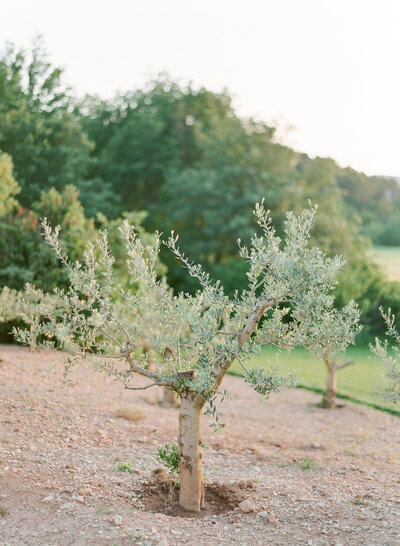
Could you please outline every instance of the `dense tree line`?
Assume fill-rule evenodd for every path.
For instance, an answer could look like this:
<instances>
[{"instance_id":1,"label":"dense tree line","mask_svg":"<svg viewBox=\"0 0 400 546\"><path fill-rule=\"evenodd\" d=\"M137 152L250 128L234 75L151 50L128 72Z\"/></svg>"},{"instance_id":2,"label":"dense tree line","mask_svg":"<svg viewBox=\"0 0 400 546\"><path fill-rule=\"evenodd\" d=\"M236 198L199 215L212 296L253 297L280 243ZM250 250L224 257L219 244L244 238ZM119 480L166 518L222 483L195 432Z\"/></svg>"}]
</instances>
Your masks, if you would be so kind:
<instances>
[{"instance_id":1,"label":"dense tree line","mask_svg":"<svg viewBox=\"0 0 400 546\"><path fill-rule=\"evenodd\" d=\"M97 226L116 230L116 219L124 215L147 211L140 218L146 230L153 231L160 227L166 233L172 228L181 234L181 245L194 260L202 262L214 278L220 278L228 290L237 287L246 265L237 259L236 239L240 235L247 242L255 230L248 209L263 196L277 223L278 234L282 235L285 210L300 211L310 201L320 206L312 240L330 256L341 253L346 261L336 296L340 305L353 297L360 305L367 334L380 333L379 305L400 308L399 286L384 280L382 273L369 257L369 237L381 244L400 244L400 187L394 179L367 176L348 168L344 169L328 158L311 158L277 142L275 128L253 119L242 119L235 113L229 94L183 86L163 75L143 88L117 95L108 101L91 95L78 100L62 83L62 70L51 66L39 40L28 53L9 44L0 60L0 175L0 283L18 289L27 281L46 289L64 282L63 273L40 240L38 218L44 216L64 227L63 240L71 257L77 256ZM194 287L168 253L162 252L161 257L168 269L168 281L175 288L193 291ZM3 195L3 186L12 189Z\"/></svg>"}]
</instances>

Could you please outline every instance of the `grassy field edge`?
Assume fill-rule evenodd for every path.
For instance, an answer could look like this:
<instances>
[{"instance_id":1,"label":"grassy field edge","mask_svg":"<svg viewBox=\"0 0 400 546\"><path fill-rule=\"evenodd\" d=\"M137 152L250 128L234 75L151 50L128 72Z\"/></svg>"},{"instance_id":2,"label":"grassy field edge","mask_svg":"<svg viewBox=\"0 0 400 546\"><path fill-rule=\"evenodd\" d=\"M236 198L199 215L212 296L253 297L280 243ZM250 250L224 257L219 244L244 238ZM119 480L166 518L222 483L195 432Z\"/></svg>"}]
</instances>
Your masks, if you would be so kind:
<instances>
[{"instance_id":1,"label":"grassy field edge","mask_svg":"<svg viewBox=\"0 0 400 546\"><path fill-rule=\"evenodd\" d=\"M360 400L346 394L342 394L338 392L336 398L346 400L359 405L363 405L377 410L382 411L400 418L400 410L393 409L377 404ZM322 395L326 392L324 389L300 383L294 388L304 389ZM228 370L228 374L232 376L239 377L243 377L243 374L240 373L233 370Z\"/></svg>"}]
</instances>

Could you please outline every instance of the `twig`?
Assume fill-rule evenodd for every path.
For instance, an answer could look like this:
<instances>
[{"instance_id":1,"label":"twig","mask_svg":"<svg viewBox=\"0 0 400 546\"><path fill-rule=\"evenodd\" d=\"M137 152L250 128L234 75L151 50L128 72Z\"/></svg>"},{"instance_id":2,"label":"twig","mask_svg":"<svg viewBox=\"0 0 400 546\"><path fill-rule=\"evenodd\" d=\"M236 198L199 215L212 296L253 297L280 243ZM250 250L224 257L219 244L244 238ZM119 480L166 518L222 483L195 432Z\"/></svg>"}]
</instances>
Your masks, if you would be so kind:
<instances>
[{"instance_id":1,"label":"twig","mask_svg":"<svg viewBox=\"0 0 400 546\"><path fill-rule=\"evenodd\" d=\"M337 371L338 370L342 369L348 366L356 364L357 363L353 361L349 361L345 363L336 367Z\"/></svg>"},{"instance_id":2,"label":"twig","mask_svg":"<svg viewBox=\"0 0 400 546\"><path fill-rule=\"evenodd\" d=\"M156 386L159 384L154 382L142 387L131 387L123 381L123 382L125 389L130 390L145 390L151 387Z\"/></svg>"},{"instance_id":3,"label":"twig","mask_svg":"<svg viewBox=\"0 0 400 546\"><path fill-rule=\"evenodd\" d=\"M121 349L121 351L125 350L124 346L113 336L106 331L103 327L99 327L99 330L110 339L116 343Z\"/></svg>"}]
</instances>

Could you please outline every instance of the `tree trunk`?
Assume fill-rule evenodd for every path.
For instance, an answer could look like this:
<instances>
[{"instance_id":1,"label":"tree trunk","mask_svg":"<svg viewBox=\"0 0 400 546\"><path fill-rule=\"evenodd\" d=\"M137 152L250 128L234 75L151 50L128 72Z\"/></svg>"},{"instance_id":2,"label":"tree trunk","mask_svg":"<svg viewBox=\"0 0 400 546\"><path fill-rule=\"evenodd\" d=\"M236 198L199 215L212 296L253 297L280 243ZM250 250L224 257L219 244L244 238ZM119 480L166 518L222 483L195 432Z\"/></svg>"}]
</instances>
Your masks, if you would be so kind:
<instances>
[{"instance_id":1,"label":"tree trunk","mask_svg":"<svg viewBox=\"0 0 400 546\"><path fill-rule=\"evenodd\" d=\"M323 402L324 407L331 409L335 407L336 403L337 379L337 368L335 364L329 359L326 360L327 372L327 383L325 396Z\"/></svg>"},{"instance_id":2,"label":"tree trunk","mask_svg":"<svg viewBox=\"0 0 400 546\"><path fill-rule=\"evenodd\" d=\"M201 442L201 411L205 402L204 398L200 395L192 391L187 391L181 394L181 404L179 416L179 457L180 479L180 491L179 502L182 507L190 511L199 512L204 506L204 487L202 469Z\"/></svg>"}]
</instances>

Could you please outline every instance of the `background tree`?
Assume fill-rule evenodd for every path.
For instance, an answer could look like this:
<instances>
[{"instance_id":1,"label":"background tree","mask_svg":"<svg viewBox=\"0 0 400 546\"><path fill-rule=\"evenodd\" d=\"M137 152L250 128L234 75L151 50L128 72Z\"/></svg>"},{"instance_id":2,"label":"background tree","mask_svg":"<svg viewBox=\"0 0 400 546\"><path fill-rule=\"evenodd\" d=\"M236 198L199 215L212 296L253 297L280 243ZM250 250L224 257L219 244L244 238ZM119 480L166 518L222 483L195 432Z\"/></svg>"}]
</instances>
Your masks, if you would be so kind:
<instances>
[{"instance_id":1,"label":"background tree","mask_svg":"<svg viewBox=\"0 0 400 546\"><path fill-rule=\"evenodd\" d=\"M51 66L39 38L34 42L30 52L19 50L12 44L8 44L0 60L0 148L13 157L15 176L21 188L20 203L27 208L39 197L41 191L54 187L60 191L68 184L78 185L86 177L91 160L90 155L91 145L77 118L72 112L72 99L67 88L62 83L62 70Z\"/></svg>"},{"instance_id":2,"label":"background tree","mask_svg":"<svg viewBox=\"0 0 400 546\"><path fill-rule=\"evenodd\" d=\"M390 347L387 338L384 343L377 339L375 345L372 349L375 354L380 360L384 366L385 374L385 383L382 389L384 397L391 402L398 403L400 400L400 334L396 326L395 321L396 317L389 308L386 314L382 307L380 311L387 327L387 336L395 343Z\"/></svg>"},{"instance_id":3,"label":"background tree","mask_svg":"<svg viewBox=\"0 0 400 546\"><path fill-rule=\"evenodd\" d=\"M20 192L20 188L13 176L13 166L11 157L7 154L0 152L0 217L1 217L10 212L17 206L17 201L14 197Z\"/></svg>"},{"instance_id":4,"label":"background tree","mask_svg":"<svg viewBox=\"0 0 400 546\"><path fill-rule=\"evenodd\" d=\"M293 312L293 321L301 321L303 329L307 323L307 335L312 338L308 343L311 352L319 359L325 363L327 374L326 390L322 400L322 406L329 409L334 408L336 404L337 384L337 371L355 363L350 361L341 364L336 361L337 356L345 351L349 345L354 344L357 334L363 329L359 323L360 312L354 301L350 301L344 308L338 309L334 307L334 297L330 295L319 300L315 297L302 307ZM318 320L318 329L314 330L312 326Z\"/></svg>"},{"instance_id":5,"label":"background tree","mask_svg":"<svg viewBox=\"0 0 400 546\"><path fill-rule=\"evenodd\" d=\"M93 220L87 219L84 214L83 208L78 199L78 191L72 186L67 186L61 193L54 189L42 193L39 200L32 205L32 210L27 210L21 207L16 210L12 211L0 218L0 284L20 291L28 281L46 290L50 290L56 286L64 287L68 286L68 277L47 245L43 244L40 229L39 218L46 216L52 218L55 222L63 226L62 242L71 259L76 259L83 251L87 242L96 235Z\"/></svg>"},{"instance_id":6,"label":"background tree","mask_svg":"<svg viewBox=\"0 0 400 546\"><path fill-rule=\"evenodd\" d=\"M68 271L71 286L68 291L56 289L57 305L49 308L49 298L55 297L30 288L40 303L27 306L23 317L30 329L15 329L18 340L33 346L48 346L65 350L70 354L68 366L83 358L91 360L96 368L121 380L125 387L132 390L146 389L154 385L166 386L176 391L181 400L179 427L180 505L189 510L199 511L204 504L204 488L201 458L200 415L207 402L211 413L215 413L214 401L224 376L235 359L243 366L246 380L265 396L286 384L285 380L260 369L246 369L245 362L253 353L272 339L286 340L292 346L312 343L320 324L318 316L312 324L313 336L307 334L308 324L301 322L301 308L312 299L323 299L333 288L335 275L342 264L339 258L327 258L318 248L309 246L309 235L315 211L307 209L300 217L288 212L284 227L285 243L275 234L268 214L260 203L254 210L262 233L252 238L250 247L240 246L240 254L248 263L248 287L231 298L227 296L219 282L214 283L201 267L190 262L177 246L177 237L172 233L166 244L187 269L189 274L199 282L200 288L193 296L182 292L175 296L156 276L155 265L160 246L159 235L152 247L144 247L133 227L124 221L121 230L124 238L131 281L146 286L147 291L133 291L115 284L113 272L114 261L110 251L106 231L101 233L95 245L90 244L82 262L71 263L64 255L58 239L59 227L53 231L46 221L43 225L46 238ZM148 310L152 300L145 293L157 294L161 327L154 333L146 331L142 318ZM146 336L151 339L151 346L167 357L157 362L157 371L148 370L147 356L135 351L136 347ZM138 310L135 320L127 322L114 308L112 297L117 289L124 304ZM296 323L283 321L289 309L281 307L289 303L298 314ZM145 386L134 385L136 373L150 380ZM164 353L167 347L175 348L175 354ZM189 342L187 336L188 327L191 331Z\"/></svg>"}]
</instances>

